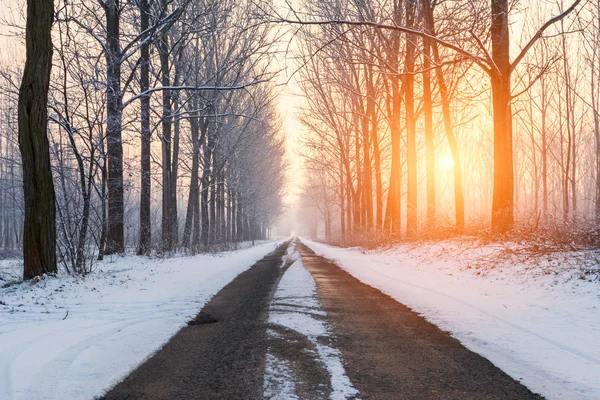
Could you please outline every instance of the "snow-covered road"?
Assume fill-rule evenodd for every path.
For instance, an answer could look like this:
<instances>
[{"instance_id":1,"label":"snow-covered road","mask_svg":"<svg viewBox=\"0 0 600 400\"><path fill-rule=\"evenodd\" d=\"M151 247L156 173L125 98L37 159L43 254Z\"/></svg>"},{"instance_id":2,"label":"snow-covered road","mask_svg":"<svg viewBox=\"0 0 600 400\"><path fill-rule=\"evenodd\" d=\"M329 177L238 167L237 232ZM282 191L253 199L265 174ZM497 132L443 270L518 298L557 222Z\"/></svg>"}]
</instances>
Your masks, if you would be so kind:
<instances>
[{"instance_id":1,"label":"snow-covered road","mask_svg":"<svg viewBox=\"0 0 600 400\"><path fill-rule=\"evenodd\" d=\"M101 395L159 348L204 306L207 301L239 274L276 248L283 241L274 241L241 250L212 255L156 260L140 257L127 257L99 264L96 272L83 279L66 276L45 279L33 285L27 282L0 289L0 399L62 399L86 399Z\"/></svg>"},{"instance_id":2,"label":"snow-covered road","mask_svg":"<svg viewBox=\"0 0 600 400\"><path fill-rule=\"evenodd\" d=\"M316 253L335 261L338 265L363 282L379 290L411 308L442 329L448 331L469 349L484 356L497 366L532 390L543 395L550 400L591 400L600 398L600 289L599 283L576 279L561 281L553 274L525 278L519 275L524 269L517 265L504 270L500 269L483 277L473 270L460 268L460 255L446 254L442 260L430 262L417 251L411 252L394 250L365 252L358 249L342 249L302 239Z\"/></svg>"}]
</instances>

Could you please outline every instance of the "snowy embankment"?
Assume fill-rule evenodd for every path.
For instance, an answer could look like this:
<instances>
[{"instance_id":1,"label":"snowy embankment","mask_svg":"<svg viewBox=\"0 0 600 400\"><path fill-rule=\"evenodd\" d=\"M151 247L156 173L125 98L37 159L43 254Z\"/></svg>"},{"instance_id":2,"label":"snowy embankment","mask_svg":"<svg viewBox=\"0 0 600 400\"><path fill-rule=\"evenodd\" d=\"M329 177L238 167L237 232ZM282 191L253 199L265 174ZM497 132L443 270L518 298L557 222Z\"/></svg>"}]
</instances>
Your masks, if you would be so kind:
<instances>
[{"instance_id":1,"label":"snowy embankment","mask_svg":"<svg viewBox=\"0 0 600 400\"><path fill-rule=\"evenodd\" d=\"M449 332L469 349L484 356L497 366L532 390L551 400L583 400L600 399L600 284L597 275L583 272L577 268L561 266L569 260L581 264L576 255L568 256L562 255L561 262L556 262L557 254L534 257L520 264L512 263L504 259L490 260L488 256L494 254L492 247L463 248L459 245L433 245L424 247L402 245L388 250L366 251L355 248L339 248L302 239L316 253L332 260L358 279L408 306L442 329ZM485 269L478 268L477 259L485 260Z\"/></svg>"},{"instance_id":2,"label":"snowy embankment","mask_svg":"<svg viewBox=\"0 0 600 400\"><path fill-rule=\"evenodd\" d=\"M89 399L102 394L158 349L204 306L206 302L233 279L276 248L284 240L278 240L235 251L169 259L151 259L143 257L126 257L98 264L96 271L83 279L69 276L49 277L34 284L27 282L12 285L0 289L0 399ZM11 260L10 265L19 265Z\"/></svg>"}]
</instances>

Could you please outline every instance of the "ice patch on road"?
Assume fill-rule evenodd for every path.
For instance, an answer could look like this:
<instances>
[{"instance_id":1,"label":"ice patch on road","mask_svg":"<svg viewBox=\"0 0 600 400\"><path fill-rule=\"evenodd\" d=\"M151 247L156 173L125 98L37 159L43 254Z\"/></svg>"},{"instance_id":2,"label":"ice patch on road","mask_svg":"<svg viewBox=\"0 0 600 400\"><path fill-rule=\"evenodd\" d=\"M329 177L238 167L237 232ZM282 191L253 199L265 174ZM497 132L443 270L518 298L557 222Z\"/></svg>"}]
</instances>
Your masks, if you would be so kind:
<instances>
[{"instance_id":1,"label":"ice patch on road","mask_svg":"<svg viewBox=\"0 0 600 400\"><path fill-rule=\"evenodd\" d=\"M295 244L293 241L288 248L284 261L293 260L293 264L286 271L281 279L271 302L269 317L269 323L287 328L299 333L307 338L316 350L315 355L325 367L329 375L331 391L330 400L344 400L357 397L358 393L347 376L343 364L341 354L338 350L330 346L323 344L325 338L329 338L333 335L330 327L323 318L326 314L317 298L316 283L302 262L301 257L295 248ZM289 369L289 362L284 363L272 363L273 355L267 354L267 370L265 374L265 399L292 399L298 397L280 397L274 396L271 390L267 396L267 387L273 388L273 376L285 376ZM281 366L282 370L277 371L276 366ZM293 379L293 375L288 374L288 379Z\"/></svg>"}]
</instances>

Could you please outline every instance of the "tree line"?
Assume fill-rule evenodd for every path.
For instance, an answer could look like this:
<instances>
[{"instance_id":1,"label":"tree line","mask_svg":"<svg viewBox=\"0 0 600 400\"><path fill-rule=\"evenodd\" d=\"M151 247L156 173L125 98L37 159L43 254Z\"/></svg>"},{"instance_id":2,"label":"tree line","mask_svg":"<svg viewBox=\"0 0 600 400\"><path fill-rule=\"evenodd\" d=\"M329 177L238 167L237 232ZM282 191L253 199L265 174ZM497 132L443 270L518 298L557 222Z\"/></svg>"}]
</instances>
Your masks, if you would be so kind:
<instances>
[{"instance_id":1,"label":"tree line","mask_svg":"<svg viewBox=\"0 0 600 400\"><path fill-rule=\"evenodd\" d=\"M586 226L588 237L594 237L600 212L600 131L598 122L600 1L547 2L495 0L489 1L385 0L369 1L306 1L301 8L272 13L272 20L298 27L298 83L306 101L300 120L306 128L302 148L307 167L303 207L320 216L326 237L344 240L354 237L398 238L482 231L500 234L524 230L571 230Z\"/></svg>"},{"instance_id":2,"label":"tree line","mask_svg":"<svg viewBox=\"0 0 600 400\"><path fill-rule=\"evenodd\" d=\"M95 259L129 250L144 255L184 250L190 253L223 248L230 243L266 238L282 208L285 169L284 142L276 109L275 72L270 64L278 34L258 21L258 6L249 0L113 0L53 2L28 0L26 26L19 21L4 21L18 39L26 41L26 63L1 66L2 124L0 134L0 190L3 247L24 247L26 278L57 270L57 263L70 273L88 273Z\"/></svg>"}]
</instances>

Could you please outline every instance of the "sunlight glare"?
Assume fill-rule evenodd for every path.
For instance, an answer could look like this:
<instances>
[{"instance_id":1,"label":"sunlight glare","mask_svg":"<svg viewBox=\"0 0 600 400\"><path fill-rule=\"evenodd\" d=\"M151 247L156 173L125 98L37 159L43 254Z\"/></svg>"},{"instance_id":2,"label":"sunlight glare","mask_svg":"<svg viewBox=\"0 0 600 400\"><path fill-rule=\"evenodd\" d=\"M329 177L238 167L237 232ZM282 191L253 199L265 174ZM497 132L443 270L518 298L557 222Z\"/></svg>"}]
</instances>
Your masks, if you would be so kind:
<instances>
[{"instance_id":1,"label":"sunlight glare","mask_svg":"<svg viewBox=\"0 0 600 400\"><path fill-rule=\"evenodd\" d=\"M441 170L445 171L450 170L453 166L453 161L451 155L446 154L446 155L441 156L438 160L438 165Z\"/></svg>"}]
</instances>

